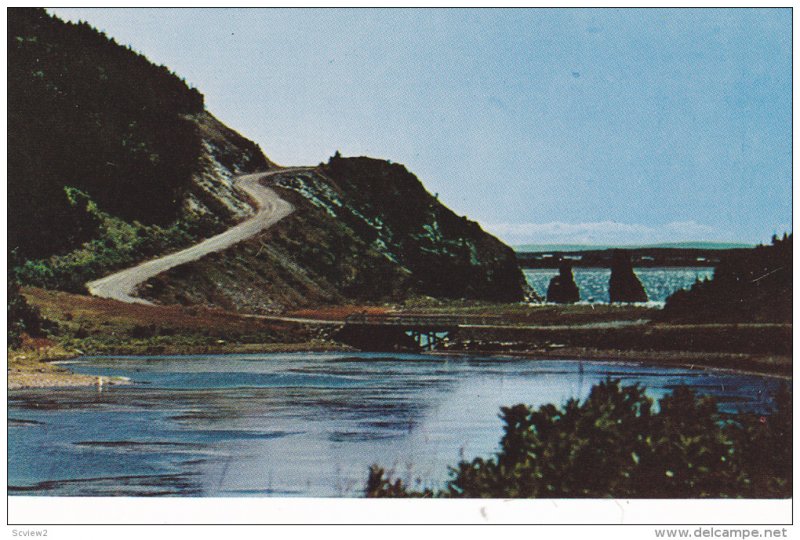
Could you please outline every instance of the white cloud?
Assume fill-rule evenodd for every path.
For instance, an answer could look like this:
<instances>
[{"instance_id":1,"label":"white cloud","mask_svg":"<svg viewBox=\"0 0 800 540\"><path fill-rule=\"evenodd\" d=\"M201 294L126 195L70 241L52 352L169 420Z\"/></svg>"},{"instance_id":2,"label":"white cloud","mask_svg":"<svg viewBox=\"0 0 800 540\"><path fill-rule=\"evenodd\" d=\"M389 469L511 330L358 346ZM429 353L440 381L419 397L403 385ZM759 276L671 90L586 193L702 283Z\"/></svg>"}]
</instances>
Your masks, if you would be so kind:
<instances>
[{"instance_id":1,"label":"white cloud","mask_svg":"<svg viewBox=\"0 0 800 540\"><path fill-rule=\"evenodd\" d=\"M721 240L719 231L715 228L692 221L676 221L656 226L608 221L599 222L569 223L560 222L538 223L511 223L485 224L484 228L511 245L528 244L580 244L623 245L689 241L716 241Z\"/></svg>"}]
</instances>

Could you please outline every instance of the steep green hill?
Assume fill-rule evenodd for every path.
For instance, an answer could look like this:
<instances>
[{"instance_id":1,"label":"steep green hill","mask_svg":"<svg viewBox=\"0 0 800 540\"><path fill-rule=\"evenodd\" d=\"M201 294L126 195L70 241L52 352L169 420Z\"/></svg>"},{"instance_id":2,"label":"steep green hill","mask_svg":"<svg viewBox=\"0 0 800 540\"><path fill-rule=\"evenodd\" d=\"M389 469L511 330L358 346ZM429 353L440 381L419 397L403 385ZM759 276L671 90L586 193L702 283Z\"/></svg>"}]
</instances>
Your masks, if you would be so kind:
<instances>
[{"instance_id":1,"label":"steep green hill","mask_svg":"<svg viewBox=\"0 0 800 540\"><path fill-rule=\"evenodd\" d=\"M85 281L142 259L195 242L199 238L218 232L250 212L249 206L234 193L230 181L233 174L267 169L270 165L257 146L226 127L204 110L203 96L164 67L151 64L145 57L119 45L85 23L71 24L50 16L42 9L8 9L8 247L23 264L17 273L23 282L80 291Z\"/></svg>"}]
</instances>

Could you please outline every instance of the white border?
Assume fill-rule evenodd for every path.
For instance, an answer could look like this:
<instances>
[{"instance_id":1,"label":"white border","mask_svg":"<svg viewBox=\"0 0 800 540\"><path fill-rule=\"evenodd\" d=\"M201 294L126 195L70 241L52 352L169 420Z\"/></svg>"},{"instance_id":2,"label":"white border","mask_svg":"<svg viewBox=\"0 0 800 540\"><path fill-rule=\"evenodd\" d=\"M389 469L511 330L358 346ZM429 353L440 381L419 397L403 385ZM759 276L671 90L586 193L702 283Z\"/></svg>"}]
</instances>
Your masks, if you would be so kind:
<instances>
[{"instance_id":1,"label":"white border","mask_svg":"<svg viewBox=\"0 0 800 540\"><path fill-rule=\"evenodd\" d=\"M58 524L164 524L503 524L605 524L614 525L637 524L787 524L791 522L792 500L656 500L506 499L437 500L280 498L183 498L179 499L129 498L16 497L9 497L9 514L15 524L45 523Z\"/></svg>"}]
</instances>

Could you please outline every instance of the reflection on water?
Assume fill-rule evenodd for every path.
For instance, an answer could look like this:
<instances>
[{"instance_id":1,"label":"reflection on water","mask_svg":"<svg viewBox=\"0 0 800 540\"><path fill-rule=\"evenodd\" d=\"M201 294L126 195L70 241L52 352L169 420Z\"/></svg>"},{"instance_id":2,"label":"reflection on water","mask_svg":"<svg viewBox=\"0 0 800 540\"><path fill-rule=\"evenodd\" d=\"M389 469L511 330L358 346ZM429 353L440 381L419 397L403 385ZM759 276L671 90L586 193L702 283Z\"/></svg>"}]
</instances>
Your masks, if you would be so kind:
<instances>
[{"instance_id":1,"label":"reflection on water","mask_svg":"<svg viewBox=\"0 0 800 540\"><path fill-rule=\"evenodd\" d=\"M447 480L447 467L460 459L491 455L501 436L499 407L519 403L538 405L585 397L592 385L608 377L644 384L655 399L679 384L689 384L700 392L716 396L727 411L764 410L776 381L769 378L674 368L649 367L630 364L549 360L543 361L479 357L435 357L418 355L299 353L295 354L90 358L76 360L70 367L80 373L131 377L135 385L80 389L53 389L9 392L9 494L105 496L117 495L248 496L360 496L370 464L379 463L415 487L437 487Z\"/></svg>"},{"instance_id":2,"label":"reflection on water","mask_svg":"<svg viewBox=\"0 0 800 540\"><path fill-rule=\"evenodd\" d=\"M671 267L667 268L635 268L635 273L642 283L651 302L662 303L673 293L679 289L688 289L698 280L710 279L713 275L714 268L698 267ZM576 284L579 289L581 301L596 303L609 303L609 289L610 269L604 268L574 268L573 273ZM551 279L559 274L557 269L524 269L524 274L528 283L542 298L546 298L548 287Z\"/></svg>"}]
</instances>

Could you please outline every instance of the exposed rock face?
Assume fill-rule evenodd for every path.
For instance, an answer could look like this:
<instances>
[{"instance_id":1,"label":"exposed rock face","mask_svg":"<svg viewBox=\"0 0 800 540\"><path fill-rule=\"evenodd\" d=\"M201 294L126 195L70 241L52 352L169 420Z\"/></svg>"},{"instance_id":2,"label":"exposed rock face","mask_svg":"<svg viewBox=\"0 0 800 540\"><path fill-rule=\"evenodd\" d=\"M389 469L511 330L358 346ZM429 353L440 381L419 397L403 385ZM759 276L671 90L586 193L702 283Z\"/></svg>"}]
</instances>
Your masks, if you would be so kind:
<instances>
[{"instance_id":1,"label":"exposed rock face","mask_svg":"<svg viewBox=\"0 0 800 540\"><path fill-rule=\"evenodd\" d=\"M175 269L150 280L142 292L143 296L156 302L213 305L242 312L269 313L292 307L349 302L394 302L421 295L443 298L461 298L494 301L523 301L528 290L512 249L482 230L479 225L451 212L426 191L421 182L401 165L368 158L344 158L337 156L314 170L287 173L274 178L273 188L296 208L295 212L258 236L229 249Z\"/></svg>"},{"instance_id":2,"label":"exposed rock face","mask_svg":"<svg viewBox=\"0 0 800 540\"><path fill-rule=\"evenodd\" d=\"M559 275L554 277L550 282L547 293L547 301L557 303L572 303L577 302L580 298L579 290L574 280L572 269L570 264L562 261L559 266Z\"/></svg>"},{"instance_id":3,"label":"exposed rock face","mask_svg":"<svg viewBox=\"0 0 800 540\"><path fill-rule=\"evenodd\" d=\"M615 250L612 257L611 270L611 275L609 285L609 294L611 303L618 302L646 302L648 298L643 286L634 272L628 252L623 250Z\"/></svg>"}]
</instances>

